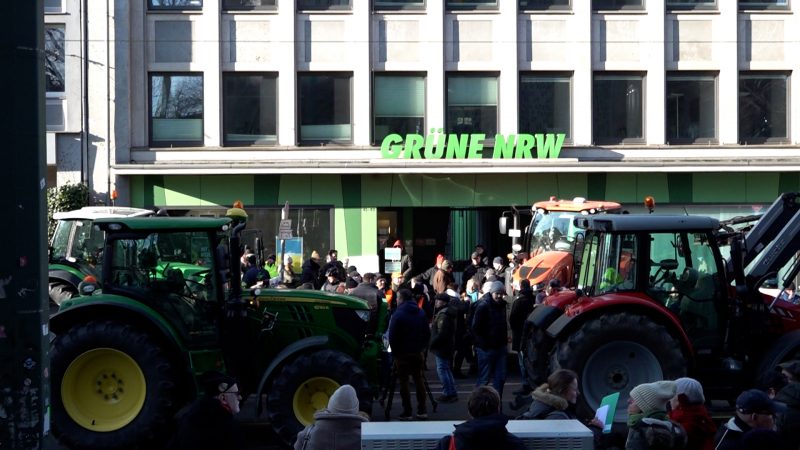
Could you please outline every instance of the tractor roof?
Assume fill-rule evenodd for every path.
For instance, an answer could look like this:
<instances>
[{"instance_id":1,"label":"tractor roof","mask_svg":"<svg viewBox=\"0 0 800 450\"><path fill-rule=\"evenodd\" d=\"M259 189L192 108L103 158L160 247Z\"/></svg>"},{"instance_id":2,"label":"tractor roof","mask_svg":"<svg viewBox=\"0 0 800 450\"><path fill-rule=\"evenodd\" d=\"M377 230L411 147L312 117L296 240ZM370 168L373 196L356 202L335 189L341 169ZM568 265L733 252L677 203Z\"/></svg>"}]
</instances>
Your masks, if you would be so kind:
<instances>
[{"instance_id":1,"label":"tractor roof","mask_svg":"<svg viewBox=\"0 0 800 450\"><path fill-rule=\"evenodd\" d=\"M151 210L127 207L89 206L80 209L71 211L59 212L53 214L53 219L57 220L88 219L92 220L109 217L134 217L149 216L155 213Z\"/></svg>"},{"instance_id":2,"label":"tractor roof","mask_svg":"<svg viewBox=\"0 0 800 450\"><path fill-rule=\"evenodd\" d=\"M653 215L624 214L622 215L612 215L582 216L575 219L575 225L586 230L618 232L653 231L716 231L719 227L719 220L710 217L700 216L670 215Z\"/></svg>"},{"instance_id":3,"label":"tractor roof","mask_svg":"<svg viewBox=\"0 0 800 450\"><path fill-rule=\"evenodd\" d=\"M571 200L557 199L554 197L547 201L541 201L534 203L532 210L542 210L550 212L574 212L591 211L591 213L607 211L614 211L622 208L619 203L608 201L599 201L587 200L581 197L577 197Z\"/></svg>"},{"instance_id":4,"label":"tractor roof","mask_svg":"<svg viewBox=\"0 0 800 450\"><path fill-rule=\"evenodd\" d=\"M95 224L105 231L132 230L185 230L190 231L195 230L199 231L208 230L222 230L223 227L231 223L231 218L187 217L133 217L131 218L105 218L96 220Z\"/></svg>"}]
</instances>

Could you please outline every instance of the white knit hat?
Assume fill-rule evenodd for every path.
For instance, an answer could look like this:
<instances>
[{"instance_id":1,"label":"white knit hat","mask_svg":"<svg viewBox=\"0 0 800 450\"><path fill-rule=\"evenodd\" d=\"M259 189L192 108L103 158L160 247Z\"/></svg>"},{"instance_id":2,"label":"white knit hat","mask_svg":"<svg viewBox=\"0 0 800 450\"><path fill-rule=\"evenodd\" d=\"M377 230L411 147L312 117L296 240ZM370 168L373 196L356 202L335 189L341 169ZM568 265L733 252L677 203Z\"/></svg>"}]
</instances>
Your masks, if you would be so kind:
<instances>
[{"instance_id":1,"label":"white knit hat","mask_svg":"<svg viewBox=\"0 0 800 450\"><path fill-rule=\"evenodd\" d=\"M705 400L702 385L696 380L692 378L685 377L675 380L676 388L676 395L684 394L689 403L694 404L701 404L705 402Z\"/></svg>"},{"instance_id":2,"label":"white knit hat","mask_svg":"<svg viewBox=\"0 0 800 450\"><path fill-rule=\"evenodd\" d=\"M327 410L333 413L348 414L358 414L359 402L355 389L351 386L346 384L339 387L329 399Z\"/></svg>"},{"instance_id":3,"label":"white knit hat","mask_svg":"<svg viewBox=\"0 0 800 450\"><path fill-rule=\"evenodd\" d=\"M633 388L630 393L630 397L634 400L637 406L646 414L657 411L665 411L667 402L675 396L677 388L675 381L657 381L657 382L641 384Z\"/></svg>"}]
</instances>

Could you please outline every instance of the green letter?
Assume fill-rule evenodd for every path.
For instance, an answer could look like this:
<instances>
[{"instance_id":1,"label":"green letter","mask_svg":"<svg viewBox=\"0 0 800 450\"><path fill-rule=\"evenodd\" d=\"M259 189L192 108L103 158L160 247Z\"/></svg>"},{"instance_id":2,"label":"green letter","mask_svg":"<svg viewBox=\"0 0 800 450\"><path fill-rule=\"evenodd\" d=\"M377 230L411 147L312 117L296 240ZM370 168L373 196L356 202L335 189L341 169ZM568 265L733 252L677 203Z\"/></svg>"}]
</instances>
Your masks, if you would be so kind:
<instances>
[{"instance_id":1,"label":"green letter","mask_svg":"<svg viewBox=\"0 0 800 450\"><path fill-rule=\"evenodd\" d=\"M512 134L508 136L507 140L500 134L495 135L495 144L494 149L493 158L497 159L498 158L509 159L513 157L514 146L515 144L516 135Z\"/></svg>"},{"instance_id":2,"label":"green letter","mask_svg":"<svg viewBox=\"0 0 800 450\"><path fill-rule=\"evenodd\" d=\"M415 134L408 134L406 138L405 152L406 158L415 159L422 159L420 151L424 144L424 139L421 135Z\"/></svg>"},{"instance_id":3,"label":"green letter","mask_svg":"<svg viewBox=\"0 0 800 450\"><path fill-rule=\"evenodd\" d=\"M531 149L534 143L534 136L527 134L518 134L517 144L515 150L515 158L520 159L532 159Z\"/></svg>"},{"instance_id":4,"label":"green letter","mask_svg":"<svg viewBox=\"0 0 800 450\"><path fill-rule=\"evenodd\" d=\"M482 159L483 140L485 139L485 134L470 134L469 143L469 150L468 159Z\"/></svg>"},{"instance_id":5,"label":"green letter","mask_svg":"<svg viewBox=\"0 0 800 450\"><path fill-rule=\"evenodd\" d=\"M549 133L547 134L536 134L537 156L540 159L547 159L549 153L549 158L554 159L559 157L560 151L566 135L563 133L555 134ZM554 143L554 137L556 138Z\"/></svg>"},{"instance_id":6,"label":"green letter","mask_svg":"<svg viewBox=\"0 0 800 450\"><path fill-rule=\"evenodd\" d=\"M466 157L467 149L467 141L468 135L462 134L463 135L449 134L448 136L446 158L449 159L453 159L455 158L462 159Z\"/></svg>"},{"instance_id":7,"label":"green letter","mask_svg":"<svg viewBox=\"0 0 800 450\"><path fill-rule=\"evenodd\" d=\"M382 158L389 159L396 159L401 155L402 151L402 145L394 145L402 142L402 137L398 134L389 134L383 139L381 146L381 152Z\"/></svg>"},{"instance_id":8,"label":"green letter","mask_svg":"<svg viewBox=\"0 0 800 450\"><path fill-rule=\"evenodd\" d=\"M435 129L431 127L431 133L426 137L425 142L425 146L424 155L426 159L438 159L442 158L444 151L443 146L434 145L434 134Z\"/></svg>"}]
</instances>

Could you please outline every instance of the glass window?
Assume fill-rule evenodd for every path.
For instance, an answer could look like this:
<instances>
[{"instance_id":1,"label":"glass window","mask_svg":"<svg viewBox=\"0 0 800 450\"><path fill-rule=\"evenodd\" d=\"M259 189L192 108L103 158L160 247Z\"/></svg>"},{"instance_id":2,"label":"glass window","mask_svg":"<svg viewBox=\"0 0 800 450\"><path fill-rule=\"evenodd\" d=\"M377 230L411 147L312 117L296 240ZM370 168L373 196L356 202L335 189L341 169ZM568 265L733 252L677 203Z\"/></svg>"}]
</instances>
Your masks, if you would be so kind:
<instances>
[{"instance_id":1,"label":"glass window","mask_svg":"<svg viewBox=\"0 0 800 450\"><path fill-rule=\"evenodd\" d=\"M485 134L487 139L484 145L492 145L498 128L498 79L496 75L462 74L448 74L447 81L447 111L446 132L458 134Z\"/></svg>"},{"instance_id":2,"label":"glass window","mask_svg":"<svg viewBox=\"0 0 800 450\"><path fill-rule=\"evenodd\" d=\"M374 79L373 112L373 138L375 143L380 144L387 135L395 133L400 135L415 134L425 135L425 75L376 74Z\"/></svg>"},{"instance_id":3,"label":"glass window","mask_svg":"<svg viewBox=\"0 0 800 450\"><path fill-rule=\"evenodd\" d=\"M774 142L786 142L788 138L788 97L787 93L788 75L784 74L752 73L742 72L739 79L739 141L743 144Z\"/></svg>"},{"instance_id":4,"label":"glass window","mask_svg":"<svg viewBox=\"0 0 800 450\"><path fill-rule=\"evenodd\" d=\"M245 10L268 9L275 9L277 5L277 0L223 0L222 6L224 10Z\"/></svg>"},{"instance_id":5,"label":"glass window","mask_svg":"<svg viewBox=\"0 0 800 450\"><path fill-rule=\"evenodd\" d=\"M297 5L298 10L347 10L351 9L351 4L350 0L298 0Z\"/></svg>"},{"instance_id":6,"label":"glass window","mask_svg":"<svg viewBox=\"0 0 800 450\"><path fill-rule=\"evenodd\" d=\"M352 143L351 92L352 73L299 73L298 77L300 129L299 142L304 143L335 142Z\"/></svg>"},{"instance_id":7,"label":"glass window","mask_svg":"<svg viewBox=\"0 0 800 450\"><path fill-rule=\"evenodd\" d=\"M789 5L787 0L739 0L739 9L788 9Z\"/></svg>"},{"instance_id":8,"label":"glass window","mask_svg":"<svg viewBox=\"0 0 800 450\"><path fill-rule=\"evenodd\" d=\"M633 234L596 234L592 233L586 241L581 252L581 258L579 264L579 288L586 290L591 295L602 295L609 292L628 291L633 291L637 289L637 277L636 254L638 247L638 237Z\"/></svg>"},{"instance_id":9,"label":"glass window","mask_svg":"<svg viewBox=\"0 0 800 450\"><path fill-rule=\"evenodd\" d=\"M239 73L224 73L223 78L223 113L224 141L227 145L275 144L277 140L277 74Z\"/></svg>"},{"instance_id":10,"label":"glass window","mask_svg":"<svg viewBox=\"0 0 800 450\"><path fill-rule=\"evenodd\" d=\"M65 29L64 25L47 25L45 28L45 82L46 92L65 92Z\"/></svg>"},{"instance_id":11,"label":"glass window","mask_svg":"<svg viewBox=\"0 0 800 450\"><path fill-rule=\"evenodd\" d=\"M571 135L571 78L570 74L546 73L529 73L520 75L519 102L519 133L564 133L568 139Z\"/></svg>"},{"instance_id":12,"label":"glass window","mask_svg":"<svg viewBox=\"0 0 800 450\"><path fill-rule=\"evenodd\" d=\"M592 9L596 11L606 11L627 10L631 9L638 10L644 9L643 0L592 0Z\"/></svg>"},{"instance_id":13,"label":"glass window","mask_svg":"<svg viewBox=\"0 0 800 450\"><path fill-rule=\"evenodd\" d=\"M571 0L519 0L519 10L523 11L558 10L567 10L571 9Z\"/></svg>"},{"instance_id":14,"label":"glass window","mask_svg":"<svg viewBox=\"0 0 800 450\"><path fill-rule=\"evenodd\" d=\"M709 74L673 73L666 76L666 139L668 144L681 143L707 143L716 141L716 76Z\"/></svg>"},{"instance_id":15,"label":"glass window","mask_svg":"<svg viewBox=\"0 0 800 450\"><path fill-rule=\"evenodd\" d=\"M150 131L150 144L155 147L160 147L176 145L191 146L203 146L203 76L199 74L151 74L150 81L151 98L150 109L151 124Z\"/></svg>"},{"instance_id":16,"label":"glass window","mask_svg":"<svg viewBox=\"0 0 800 450\"><path fill-rule=\"evenodd\" d=\"M666 3L667 10L680 10L703 9L716 9L716 0L667 0Z\"/></svg>"},{"instance_id":17,"label":"glass window","mask_svg":"<svg viewBox=\"0 0 800 450\"><path fill-rule=\"evenodd\" d=\"M44 0L44 11L47 13L59 13L63 11L63 0Z\"/></svg>"},{"instance_id":18,"label":"glass window","mask_svg":"<svg viewBox=\"0 0 800 450\"><path fill-rule=\"evenodd\" d=\"M196 9L202 9L203 4L202 0L148 0L148 8L152 10L173 10Z\"/></svg>"},{"instance_id":19,"label":"glass window","mask_svg":"<svg viewBox=\"0 0 800 450\"><path fill-rule=\"evenodd\" d=\"M425 9L425 0L373 0L373 10L390 10L413 9Z\"/></svg>"},{"instance_id":20,"label":"glass window","mask_svg":"<svg viewBox=\"0 0 800 450\"><path fill-rule=\"evenodd\" d=\"M446 8L449 10L464 10L487 9L496 9L498 6L498 0L446 0Z\"/></svg>"},{"instance_id":21,"label":"glass window","mask_svg":"<svg viewBox=\"0 0 800 450\"><path fill-rule=\"evenodd\" d=\"M593 87L593 131L595 143L600 144L640 143L644 140L643 123L644 76L640 74L618 73L595 73Z\"/></svg>"}]
</instances>

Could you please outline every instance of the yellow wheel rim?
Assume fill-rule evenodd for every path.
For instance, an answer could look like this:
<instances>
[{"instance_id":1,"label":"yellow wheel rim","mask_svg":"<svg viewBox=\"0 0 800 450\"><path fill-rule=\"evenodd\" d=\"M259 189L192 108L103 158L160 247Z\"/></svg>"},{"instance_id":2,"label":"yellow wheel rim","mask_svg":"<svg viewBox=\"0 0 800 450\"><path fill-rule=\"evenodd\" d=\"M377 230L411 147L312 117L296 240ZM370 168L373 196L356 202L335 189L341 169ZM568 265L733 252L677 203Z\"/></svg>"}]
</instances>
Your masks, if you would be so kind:
<instances>
[{"instance_id":1,"label":"yellow wheel rim","mask_svg":"<svg viewBox=\"0 0 800 450\"><path fill-rule=\"evenodd\" d=\"M323 377L315 377L307 380L298 387L293 397L293 408L295 415L300 422L305 426L309 425L314 422L314 413L321 409L327 407L328 401L334 391L340 387L339 383L329 378Z\"/></svg>"},{"instance_id":2,"label":"yellow wheel rim","mask_svg":"<svg viewBox=\"0 0 800 450\"><path fill-rule=\"evenodd\" d=\"M146 394L146 382L143 372L135 360L122 351L109 348L98 348L86 352L77 357L67 368L61 383L61 398L67 414L79 425L91 431L102 432L114 431L122 428L135 419L142 410Z\"/></svg>"}]
</instances>

